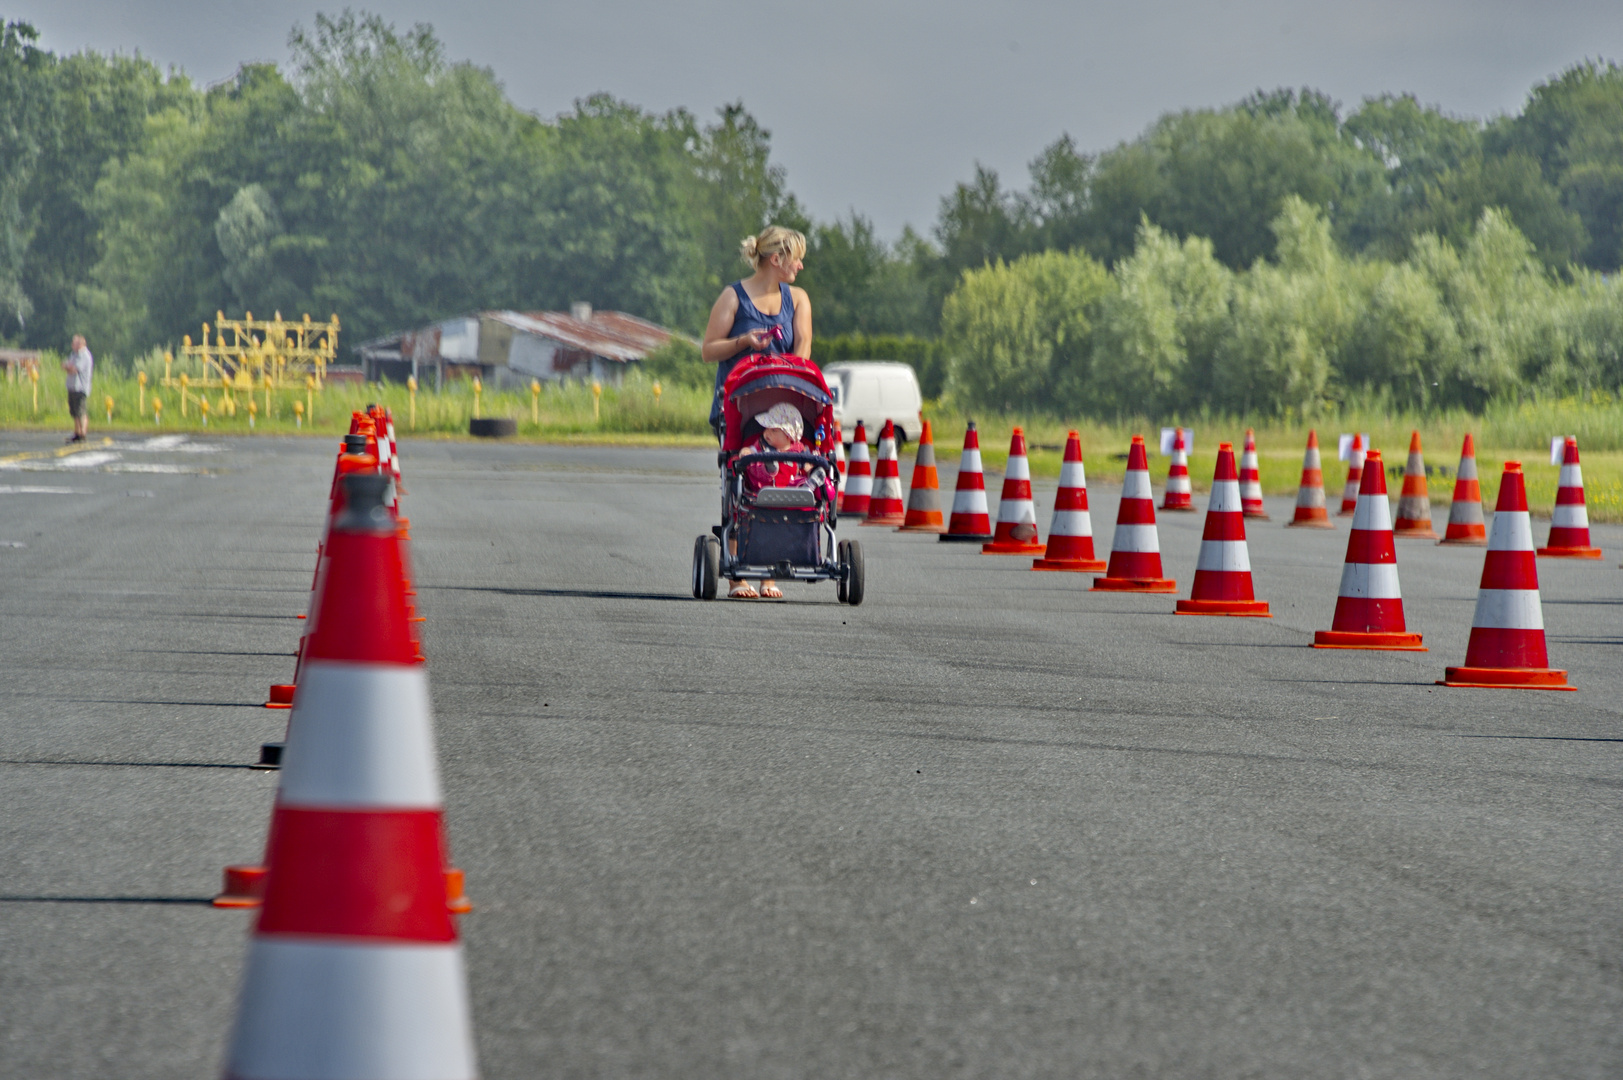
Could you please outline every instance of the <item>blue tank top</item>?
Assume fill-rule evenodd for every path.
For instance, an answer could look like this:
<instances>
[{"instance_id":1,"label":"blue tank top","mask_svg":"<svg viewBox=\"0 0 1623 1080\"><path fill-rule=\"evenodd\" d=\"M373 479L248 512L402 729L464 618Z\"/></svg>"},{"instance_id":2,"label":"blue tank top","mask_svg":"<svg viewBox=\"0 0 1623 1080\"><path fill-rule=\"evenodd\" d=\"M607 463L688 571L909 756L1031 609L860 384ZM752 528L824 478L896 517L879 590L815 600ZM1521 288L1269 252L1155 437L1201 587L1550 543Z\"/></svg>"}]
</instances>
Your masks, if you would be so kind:
<instances>
[{"instance_id":1,"label":"blue tank top","mask_svg":"<svg viewBox=\"0 0 1623 1080\"><path fill-rule=\"evenodd\" d=\"M780 282L781 303L779 314L768 316L759 310L749 296L741 281L731 286L737 295L739 303L728 337L735 337L750 331L780 328L782 336L781 343L775 343L767 348L769 353L782 353L792 346L794 338L793 324L794 308L790 286ZM723 411L722 394L724 383L739 359L748 353L742 352L718 363L710 420L712 427L718 427L722 420Z\"/></svg>"}]
</instances>

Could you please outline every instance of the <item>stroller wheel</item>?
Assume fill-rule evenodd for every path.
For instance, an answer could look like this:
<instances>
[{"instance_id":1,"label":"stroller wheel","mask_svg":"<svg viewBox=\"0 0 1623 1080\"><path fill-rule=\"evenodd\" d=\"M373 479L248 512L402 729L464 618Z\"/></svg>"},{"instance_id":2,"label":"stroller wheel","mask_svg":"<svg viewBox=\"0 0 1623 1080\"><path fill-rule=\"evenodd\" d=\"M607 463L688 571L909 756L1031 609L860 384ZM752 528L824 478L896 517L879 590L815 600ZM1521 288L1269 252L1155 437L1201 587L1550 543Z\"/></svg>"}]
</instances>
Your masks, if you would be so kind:
<instances>
[{"instance_id":1,"label":"stroller wheel","mask_svg":"<svg viewBox=\"0 0 1623 1080\"><path fill-rule=\"evenodd\" d=\"M714 536L701 536L696 539L693 563L692 582L692 593L695 599L714 600L717 594L720 556L720 543Z\"/></svg>"},{"instance_id":2,"label":"stroller wheel","mask_svg":"<svg viewBox=\"0 0 1623 1080\"><path fill-rule=\"evenodd\" d=\"M846 577L839 582L838 597L840 601L854 607L862 604L865 594L865 564L860 542L856 541L841 541L838 548L841 565L847 569Z\"/></svg>"}]
</instances>

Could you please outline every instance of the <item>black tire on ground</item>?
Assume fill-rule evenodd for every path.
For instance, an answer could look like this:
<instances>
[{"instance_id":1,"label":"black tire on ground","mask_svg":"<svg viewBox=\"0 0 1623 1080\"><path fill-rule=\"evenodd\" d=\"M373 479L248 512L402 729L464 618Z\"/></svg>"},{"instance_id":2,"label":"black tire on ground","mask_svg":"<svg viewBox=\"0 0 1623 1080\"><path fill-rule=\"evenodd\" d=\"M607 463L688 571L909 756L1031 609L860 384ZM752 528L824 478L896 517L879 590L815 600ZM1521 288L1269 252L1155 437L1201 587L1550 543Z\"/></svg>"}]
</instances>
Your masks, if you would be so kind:
<instances>
[{"instance_id":1,"label":"black tire on ground","mask_svg":"<svg viewBox=\"0 0 1623 1080\"><path fill-rule=\"evenodd\" d=\"M899 453L905 447L908 441L908 437L907 432L899 425L894 427L894 432L897 448Z\"/></svg>"},{"instance_id":2,"label":"black tire on ground","mask_svg":"<svg viewBox=\"0 0 1623 1080\"><path fill-rule=\"evenodd\" d=\"M692 593L695 599L712 600L716 598L719 572L719 542L712 536L701 536L696 539L694 554L692 577Z\"/></svg>"},{"instance_id":3,"label":"black tire on ground","mask_svg":"<svg viewBox=\"0 0 1623 1080\"><path fill-rule=\"evenodd\" d=\"M508 437L516 435L517 425L515 419L502 417L484 417L480 418L470 418L469 425L469 434L478 437Z\"/></svg>"},{"instance_id":4,"label":"black tire on ground","mask_svg":"<svg viewBox=\"0 0 1623 1080\"><path fill-rule=\"evenodd\" d=\"M849 574L845 584L845 602L852 607L859 606L863 601L865 594L865 564L860 541L846 541L846 561L849 567Z\"/></svg>"},{"instance_id":5,"label":"black tire on ground","mask_svg":"<svg viewBox=\"0 0 1623 1080\"><path fill-rule=\"evenodd\" d=\"M843 569L847 565L849 541L838 541L836 548L836 564ZM836 579L838 601L843 604L847 602L848 594L846 577Z\"/></svg>"}]
</instances>

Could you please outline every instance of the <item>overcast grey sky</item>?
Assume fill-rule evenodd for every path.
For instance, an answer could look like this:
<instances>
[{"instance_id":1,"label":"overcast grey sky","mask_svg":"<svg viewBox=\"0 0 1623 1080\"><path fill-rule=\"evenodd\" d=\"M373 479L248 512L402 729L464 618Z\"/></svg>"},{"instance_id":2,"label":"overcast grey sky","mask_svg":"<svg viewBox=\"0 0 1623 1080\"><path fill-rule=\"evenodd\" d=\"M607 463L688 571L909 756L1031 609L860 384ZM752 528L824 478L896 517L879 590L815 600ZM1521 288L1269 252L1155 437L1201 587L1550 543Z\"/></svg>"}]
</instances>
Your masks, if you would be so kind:
<instances>
[{"instance_id":1,"label":"overcast grey sky","mask_svg":"<svg viewBox=\"0 0 1623 1080\"><path fill-rule=\"evenodd\" d=\"M369 0L362 6L399 25L431 22L453 57L492 68L517 105L548 117L567 110L575 98L603 90L656 111L682 105L708 119L720 104L740 99L773 134L774 157L787 168L790 187L819 219L860 210L890 237L908 223L926 229L934 222L939 198L981 162L1023 187L1027 162L1064 131L1091 150L1135 136L1164 111L1229 103L1258 88L1315 86L1349 106L1377 93L1409 91L1456 114L1482 116L1518 110L1531 85L1586 57L1623 58L1623 0L1350 0L1330 5L1287 0L972 1L966 0L839 0L799 5L696 2L435 3L430 0ZM285 60L288 29L342 4L317 0L34 0L13 16L35 23L47 48L137 51L207 84L229 76L243 59Z\"/></svg>"}]
</instances>

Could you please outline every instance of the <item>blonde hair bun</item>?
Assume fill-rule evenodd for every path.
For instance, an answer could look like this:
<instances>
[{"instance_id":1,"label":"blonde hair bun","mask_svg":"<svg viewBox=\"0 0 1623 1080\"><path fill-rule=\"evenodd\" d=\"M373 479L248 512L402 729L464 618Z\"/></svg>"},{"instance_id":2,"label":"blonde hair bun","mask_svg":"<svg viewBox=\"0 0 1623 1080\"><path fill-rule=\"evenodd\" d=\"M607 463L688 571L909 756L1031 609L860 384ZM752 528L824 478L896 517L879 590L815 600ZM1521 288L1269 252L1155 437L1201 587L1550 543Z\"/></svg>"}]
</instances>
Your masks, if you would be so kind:
<instances>
[{"instance_id":1,"label":"blonde hair bun","mask_svg":"<svg viewBox=\"0 0 1623 1080\"><path fill-rule=\"evenodd\" d=\"M774 255L782 254L792 259L803 259L807 248L807 241L802 233L774 224L767 227L758 234L744 239L740 244L741 257L754 269L759 269L760 263Z\"/></svg>"}]
</instances>

